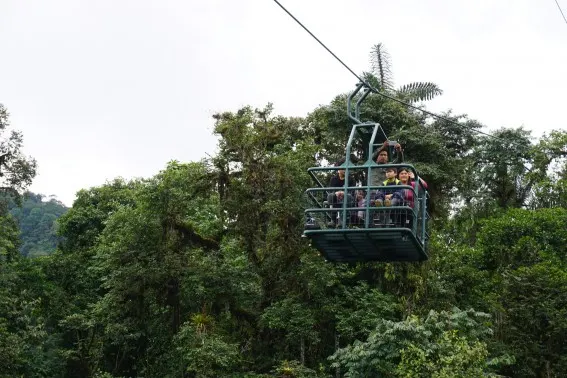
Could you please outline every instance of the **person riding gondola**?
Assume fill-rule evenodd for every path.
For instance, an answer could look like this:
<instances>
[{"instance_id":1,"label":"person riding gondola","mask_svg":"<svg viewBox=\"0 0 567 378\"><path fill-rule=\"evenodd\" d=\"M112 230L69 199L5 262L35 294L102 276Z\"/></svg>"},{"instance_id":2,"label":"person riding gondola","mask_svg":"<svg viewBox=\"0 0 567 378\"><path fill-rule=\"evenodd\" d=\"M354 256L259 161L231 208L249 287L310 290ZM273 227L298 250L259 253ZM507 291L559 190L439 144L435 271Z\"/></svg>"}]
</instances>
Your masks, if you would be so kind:
<instances>
[{"instance_id":1,"label":"person riding gondola","mask_svg":"<svg viewBox=\"0 0 567 378\"><path fill-rule=\"evenodd\" d=\"M350 193L345 194L344 189L335 189L339 187L344 187L345 183L345 169L339 169L330 179L328 186L330 188L336 188L327 192L327 203L330 208L338 208L342 207L346 196L347 202L347 207L353 207L355 203L354 196ZM328 228L333 228L337 226L337 221L339 212L333 210L330 214L331 219L328 223ZM349 186L354 186L355 182L355 177L349 174ZM346 160L342 159L333 164L337 167L341 166Z\"/></svg>"},{"instance_id":2,"label":"person riding gondola","mask_svg":"<svg viewBox=\"0 0 567 378\"><path fill-rule=\"evenodd\" d=\"M386 169L379 165L383 165L388 164L390 159L389 147L390 143L389 141L385 141L383 145L374 155L373 159L379 166L371 169L370 180L367 180L369 186L382 186L384 182L388 180L386 173ZM404 159L402 147L398 142L394 144L395 157L391 163L394 164L398 164L402 163ZM360 197L361 199L358 203L358 207L366 207L366 196L364 192ZM361 222L364 218L364 211L358 211L358 217ZM371 207L374 203L372 202L375 200L374 196L371 196ZM370 191L374 193L374 190Z\"/></svg>"},{"instance_id":3,"label":"person riding gondola","mask_svg":"<svg viewBox=\"0 0 567 378\"><path fill-rule=\"evenodd\" d=\"M416 185L414 173L410 169L406 168L401 168L398 174L399 180L401 185L410 185L413 189L404 189L403 194L404 204L414 209L415 208L414 199L414 192ZM413 223L413 212L405 210L401 215L401 227L410 228L411 230ZM428 187L426 182L423 179L419 178L419 182L420 182L423 189L427 190Z\"/></svg>"}]
</instances>

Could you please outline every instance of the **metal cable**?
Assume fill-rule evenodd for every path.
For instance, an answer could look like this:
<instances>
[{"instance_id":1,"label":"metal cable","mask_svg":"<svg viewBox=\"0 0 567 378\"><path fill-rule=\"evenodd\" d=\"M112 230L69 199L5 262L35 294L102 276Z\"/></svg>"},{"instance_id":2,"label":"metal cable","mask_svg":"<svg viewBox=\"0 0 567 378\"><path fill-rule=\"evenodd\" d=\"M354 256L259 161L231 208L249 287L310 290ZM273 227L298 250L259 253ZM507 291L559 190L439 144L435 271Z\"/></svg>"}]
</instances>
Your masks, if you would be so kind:
<instances>
[{"instance_id":1,"label":"metal cable","mask_svg":"<svg viewBox=\"0 0 567 378\"><path fill-rule=\"evenodd\" d=\"M403 101L382 92L365 81L361 76L357 74L321 41L289 11L277 0L274 0L277 5L282 9L326 50L350 72L354 76L369 89L374 93L378 95L391 100L439 119L460 127L465 127L465 126L448 118L426 110ZM470 128L472 131L501 141L510 142L510 141L488 133L472 128ZM511 144L519 146L516 142Z\"/></svg>"},{"instance_id":2,"label":"metal cable","mask_svg":"<svg viewBox=\"0 0 567 378\"><path fill-rule=\"evenodd\" d=\"M555 2L566 24L567 24L567 19L560 6L557 0L555 0Z\"/></svg>"}]
</instances>

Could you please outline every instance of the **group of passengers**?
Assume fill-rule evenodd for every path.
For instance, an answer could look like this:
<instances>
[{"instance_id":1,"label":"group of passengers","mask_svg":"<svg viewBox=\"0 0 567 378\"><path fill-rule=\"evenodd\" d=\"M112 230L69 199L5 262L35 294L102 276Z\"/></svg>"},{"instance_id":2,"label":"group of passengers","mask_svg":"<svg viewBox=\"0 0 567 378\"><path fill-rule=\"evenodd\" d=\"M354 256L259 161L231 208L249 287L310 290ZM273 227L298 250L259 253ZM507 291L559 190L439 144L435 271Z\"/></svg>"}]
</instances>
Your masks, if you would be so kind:
<instances>
[{"instance_id":1,"label":"group of passengers","mask_svg":"<svg viewBox=\"0 0 567 378\"><path fill-rule=\"evenodd\" d=\"M367 208L367 199L370 207L408 206L414 208L415 177L413 171L405 167L397 168L393 167L377 168L371 168L371 175L367 186L371 187L369 196L364 190L354 190L353 194L347 193L346 197L347 207ZM385 212L375 213L373 221L383 224L394 223L399 226L411 228L413 220L412 212L408 210L400 210L395 213L391 212ZM400 144L396 143L394 147L395 157L389 164L389 153L388 142L385 142L383 147L379 150L375 160L378 165L403 163L403 152ZM341 208L345 200L344 190L328 191L327 202L331 208ZM331 177L328 187L338 188L345 185L345 170L341 170ZM365 211L350 212L349 224L364 224ZM327 227L336 227L337 217L337 212L330 212L331 220ZM356 186L356 180L354 176L349 176L348 186ZM390 186L398 186L406 185L412 188L395 188L389 189L383 187ZM343 165L344 159L334 163L337 167ZM427 188L426 182L419 177L422 187ZM383 188L372 188L379 186Z\"/></svg>"}]
</instances>

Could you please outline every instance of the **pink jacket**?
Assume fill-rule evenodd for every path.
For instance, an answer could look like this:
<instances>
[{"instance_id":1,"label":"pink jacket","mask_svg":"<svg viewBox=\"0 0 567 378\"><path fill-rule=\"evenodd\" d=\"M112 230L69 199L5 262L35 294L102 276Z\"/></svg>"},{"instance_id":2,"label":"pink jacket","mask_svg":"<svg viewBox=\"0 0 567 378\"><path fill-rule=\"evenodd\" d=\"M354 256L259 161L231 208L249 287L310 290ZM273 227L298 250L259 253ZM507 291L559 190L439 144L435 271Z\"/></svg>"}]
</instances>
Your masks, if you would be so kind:
<instances>
[{"instance_id":1,"label":"pink jacket","mask_svg":"<svg viewBox=\"0 0 567 378\"><path fill-rule=\"evenodd\" d=\"M404 198L407 203L407 205L413 208L414 206L414 192L413 190L405 189L404 192ZM423 179L419 178L423 187L423 188L427 189L427 184ZM416 182L412 180L410 184L413 189L415 189L415 186Z\"/></svg>"}]
</instances>

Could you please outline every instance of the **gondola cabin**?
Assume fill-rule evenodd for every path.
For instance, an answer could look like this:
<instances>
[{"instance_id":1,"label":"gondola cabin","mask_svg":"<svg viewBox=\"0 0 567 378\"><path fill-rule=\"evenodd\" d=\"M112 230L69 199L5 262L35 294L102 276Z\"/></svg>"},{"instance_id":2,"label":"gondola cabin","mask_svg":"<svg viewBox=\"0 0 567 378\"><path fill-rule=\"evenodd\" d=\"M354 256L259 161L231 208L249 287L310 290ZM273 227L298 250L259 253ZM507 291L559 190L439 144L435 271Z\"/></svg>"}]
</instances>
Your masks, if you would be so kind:
<instances>
[{"instance_id":1,"label":"gondola cabin","mask_svg":"<svg viewBox=\"0 0 567 378\"><path fill-rule=\"evenodd\" d=\"M305 194L310 204L305 210L307 221L303 236L311 239L312 244L327 260L335 262L365 262L369 261L392 262L417 262L427 260L427 209L428 193L413 166L402 162L393 163L386 159L376 158L378 152L387 151L389 158L395 153L392 142L387 142L387 137L378 123L361 123L358 119L360 104L367 95L368 91L359 96L354 115L350 112L352 99L363 86L359 84L356 90L349 97L349 117L358 123L354 124L347 144L345 159L330 167L315 167L308 170L313 179L315 186L306 190ZM365 152L362 164L354 164L350 159L353 143L364 143ZM415 179L402 181L397 179L398 171L407 173ZM338 186L328 186L329 181Z\"/></svg>"}]
</instances>

